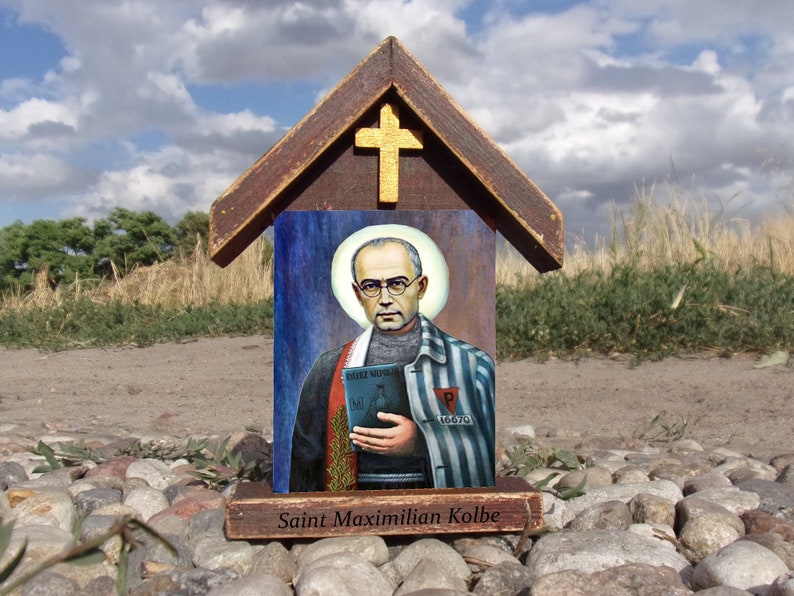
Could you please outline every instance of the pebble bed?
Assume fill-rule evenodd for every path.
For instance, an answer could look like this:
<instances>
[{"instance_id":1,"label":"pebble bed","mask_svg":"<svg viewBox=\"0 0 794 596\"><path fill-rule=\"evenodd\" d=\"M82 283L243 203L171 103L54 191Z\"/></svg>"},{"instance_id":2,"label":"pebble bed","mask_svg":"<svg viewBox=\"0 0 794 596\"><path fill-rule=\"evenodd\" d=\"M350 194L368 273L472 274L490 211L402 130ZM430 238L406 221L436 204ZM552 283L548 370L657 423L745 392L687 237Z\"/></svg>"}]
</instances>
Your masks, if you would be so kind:
<instances>
[{"instance_id":1,"label":"pebble bed","mask_svg":"<svg viewBox=\"0 0 794 596\"><path fill-rule=\"evenodd\" d=\"M576 452L587 464L583 470L567 472L545 468L530 473L531 482L556 474L552 489L544 493L545 531L522 544L519 534L393 537L363 536L300 541L227 541L224 532L225 505L230 492L213 490L189 473L194 467L184 460L164 461L117 454L133 439L95 432L49 432L0 423L0 520L16 520L10 542L0 562L0 571L27 540L27 550L19 566L0 588L62 551L100 536L125 515L144 522L174 545L175 553L141 528L128 532L134 544L128 558L127 593L137 596L160 594L263 595L364 595L453 594L512 595L605 594L620 595L739 594L794 595L794 453L783 453L767 461L722 448L708 449L689 439L656 444L617 440L576 441ZM114 595L122 540L117 535L103 543L104 560L86 564L58 563L11 593L17 594ZM33 473L45 460L27 450L40 440L52 447L73 442L92 447L106 459L102 463L85 462L44 473ZM554 443L555 439L535 436L531 428L505 430L501 443ZM268 447L262 436L239 434L227 446L244 445L246 458ZM566 501L555 496L584 482L584 495Z\"/></svg>"}]
</instances>

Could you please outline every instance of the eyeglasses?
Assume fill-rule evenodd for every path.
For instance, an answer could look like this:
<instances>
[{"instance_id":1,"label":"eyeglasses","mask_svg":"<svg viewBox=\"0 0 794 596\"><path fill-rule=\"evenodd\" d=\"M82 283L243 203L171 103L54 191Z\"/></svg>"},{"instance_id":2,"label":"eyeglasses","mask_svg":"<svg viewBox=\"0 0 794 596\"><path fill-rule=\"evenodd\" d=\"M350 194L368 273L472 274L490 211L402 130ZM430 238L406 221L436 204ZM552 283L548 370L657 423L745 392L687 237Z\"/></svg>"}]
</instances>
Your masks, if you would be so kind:
<instances>
[{"instance_id":1,"label":"eyeglasses","mask_svg":"<svg viewBox=\"0 0 794 596\"><path fill-rule=\"evenodd\" d=\"M418 275L408 282L405 277L390 278L383 281L370 279L366 279L359 283L356 282L360 290L368 297L374 297L379 296L385 287L391 296L399 296L403 294L410 285L421 276Z\"/></svg>"}]
</instances>

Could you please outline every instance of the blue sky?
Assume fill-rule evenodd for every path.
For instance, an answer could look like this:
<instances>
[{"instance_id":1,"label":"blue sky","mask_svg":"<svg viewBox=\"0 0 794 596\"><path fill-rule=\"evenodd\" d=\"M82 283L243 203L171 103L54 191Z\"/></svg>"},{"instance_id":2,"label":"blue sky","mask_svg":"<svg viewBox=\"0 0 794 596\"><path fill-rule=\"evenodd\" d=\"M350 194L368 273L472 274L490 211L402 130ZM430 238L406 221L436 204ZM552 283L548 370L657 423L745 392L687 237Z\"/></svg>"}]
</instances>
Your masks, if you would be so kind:
<instances>
[{"instance_id":1,"label":"blue sky","mask_svg":"<svg viewBox=\"0 0 794 596\"><path fill-rule=\"evenodd\" d=\"M157 212L173 223L189 210L203 210L389 34L397 36L481 126L564 212L568 240L606 233L612 206L627 209L639 187L665 201L672 190L680 197L753 220L792 208L794 139L794 44L788 30L794 19L794 3L733 0L728 11L724 0L588 1L528 0L307 0L303 2L212 0L203 2L36 0L0 0L0 228L18 220L81 216L92 220L117 206Z\"/></svg>"}]
</instances>

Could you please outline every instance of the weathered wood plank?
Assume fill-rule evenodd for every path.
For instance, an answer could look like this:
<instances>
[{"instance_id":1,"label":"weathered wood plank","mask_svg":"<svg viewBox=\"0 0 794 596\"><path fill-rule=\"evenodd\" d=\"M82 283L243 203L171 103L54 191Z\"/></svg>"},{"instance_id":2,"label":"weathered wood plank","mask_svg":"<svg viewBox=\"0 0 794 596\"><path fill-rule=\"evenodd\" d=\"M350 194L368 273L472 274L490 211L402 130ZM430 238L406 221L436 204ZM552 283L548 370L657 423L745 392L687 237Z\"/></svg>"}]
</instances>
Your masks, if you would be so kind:
<instances>
[{"instance_id":1,"label":"weathered wood plank","mask_svg":"<svg viewBox=\"0 0 794 596\"><path fill-rule=\"evenodd\" d=\"M265 539L310 538L351 535L390 535L458 533L517 532L541 529L543 522L543 495L521 478L498 478L496 488L394 490L321 493L274 494L265 483L247 483L238 485L227 507L226 532L229 539Z\"/></svg>"}]
</instances>

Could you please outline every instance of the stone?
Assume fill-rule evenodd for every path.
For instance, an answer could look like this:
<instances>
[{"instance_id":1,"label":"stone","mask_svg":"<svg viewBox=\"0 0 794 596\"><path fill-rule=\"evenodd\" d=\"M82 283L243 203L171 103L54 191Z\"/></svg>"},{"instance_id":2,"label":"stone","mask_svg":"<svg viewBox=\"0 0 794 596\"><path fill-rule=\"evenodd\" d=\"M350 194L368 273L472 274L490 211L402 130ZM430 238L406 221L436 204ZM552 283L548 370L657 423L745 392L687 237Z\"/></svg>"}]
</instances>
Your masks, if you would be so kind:
<instances>
[{"instance_id":1,"label":"stone","mask_svg":"<svg viewBox=\"0 0 794 596\"><path fill-rule=\"evenodd\" d=\"M775 481L786 486L794 487L794 464L790 464L783 469L776 478Z\"/></svg>"},{"instance_id":2,"label":"stone","mask_svg":"<svg viewBox=\"0 0 794 596\"><path fill-rule=\"evenodd\" d=\"M707 473L690 478L685 481L683 489L683 494L687 496L705 490L715 488L722 488L731 486L732 484L728 477L723 474L717 473Z\"/></svg>"},{"instance_id":3,"label":"stone","mask_svg":"<svg viewBox=\"0 0 794 596\"><path fill-rule=\"evenodd\" d=\"M730 511L721 505L704 499L698 498L696 493L681 500L676 506L676 527L680 530L689 520L702 515L711 514L733 515ZM737 524L736 532L743 533L743 524L740 517L736 516L741 525Z\"/></svg>"},{"instance_id":4,"label":"stone","mask_svg":"<svg viewBox=\"0 0 794 596\"><path fill-rule=\"evenodd\" d=\"M776 578L788 572L786 565L779 557L765 547L747 540L741 540L730 544L708 555L696 566L692 578L694 588L708 588L714 586L729 586L755 592L765 592Z\"/></svg>"},{"instance_id":5,"label":"stone","mask_svg":"<svg viewBox=\"0 0 794 596\"><path fill-rule=\"evenodd\" d=\"M769 589L766 596L794 596L794 571L789 572L780 576L774 580Z\"/></svg>"},{"instance_id":6,"label":"stone","mask_svg":"<svg viewBox=\"0 0 794 596\"><path fill-rule=\"evenodd\" d=\"M628 531L643 537L658 540L660 544L666 546L671 549L675 550L677 546L676 534L673 527L661 524L635 523L628 527Z\"/></svg>"},{"instance_id":7,"label":"stone","mask_svg":"<svg viewBox=\"0 0 794 596\"><path fill-rule=\"evenodd\" d=\"M156 514L149 519L147 523L154 523L161 517L169 515L175 515L189 521L196 513L207 510L225 509L225 500L223 496L217 493L208 491L203 491L199 493L192 493L184 498L180 498L172 505Z\"/></svg>"},{"instance_id":8,"label":"stone","mask_svg":"<svg viewBox=\"0 0 794 596\"><path fill-rule=\"evenodd\" d=\"M612 475L613 483L620 484L630 484L634 483L647 482L650 480L648 474L639 467L635 465L628 465L615 470Z\"/></svg>"},{"instance_id":9,"label":"stone","mask_svg":"<svg viewBox=\"0 0 794 596\"><path fill-rule=\"evenodd\" d=\"M452 547L437 539L431 538L423 538L408 545L393 559L392 564L399 577L403 579L412 571L419 561L427 559L435 561L438 567L447 570L451 577L455 577L466 580L470 577L470 571L464 559Z\"/></svg>"},{"instance_id":10,"label":"stone","mask_svg":"<svg viewBox=\"0 0 794 596\"><path fill-rule=\"evenodd\" d=\"M292 596L293 592L291 588L284 582L280 579L271 575L259 573L246 576L217 587L208 592L208 596Z\"/></svg>"},{"instance_id":11,"label":"stone","mask_svg":"<svg viewBox=\"0 0 794 596\"><path fill-rule=\"evenodd\" d=\"M694 452L703 452L704 450L703 446L698 442L692 439L680 439L673 442L670 446L670 452L677 454L682 454Z\"/></svg>"},{"instance_id":12,"label":"stone","mask_svg":"<svg viewBox=\"0 0 794 596\"><path fill-rule=\"evenodd\" d=\"M147 482L150 487L163 490L169 486L175 479L175 475L167 465L162 461L155 459L148 458L146 459L136 460L129 464L126 470L126 477L128 480L134 478L140 478Z\"/></svg>"},{"instance_id":13,"label":"stone","mask_svg":"<svg viewBox=\"0 0 794 596\"><path fill-rule=\"evenodd\" d=\"M74 540L70 532L54 526L44 525L17 526L15 525L9 541L3 561L9 560L12 555L18 553L25 542L27 546L22 562L9 577L7 581L12 582L54 556L73 546Z\"/></svg>"},{"instance_id":14,"label":"stone","mask_svg":"<svg viewBox=\"0 0 794 596\"><path fill-rule=\"evenodd\" d=\"M618 500L627 503L639 493L653 494L667 500L673 504L677 503L683 496L680 488L674 483L668 480L656 480L652 481L629 484L615 484L608 486L598 487L589 491L584 495L567 501L567 507L575 515L594 504L610 500Z\"/></svg>"},{"instance_id":15,"label":"stone","mask_svg":"<svg viewBox=\"0 0 794 596\"><path fill-rule=\"evenodd\" d=\"M36 525L47 525L56 527L71 533L77 520L77 513L71 496L66 490L56 489L42 489L19 503L14 509L17 527Z\"/></svg>"},{"instance_id":16,"label":"stone","mask_svg":"<svg viewBox=\"0 0 794 596\"><path fill-rule=\"evenodd\" d=\"M515 442L518 442L519 444L528 443L536 437L536 429L531 425L526 425L510 427L503 430L504 435L510 438Z\"/></svg>"},{"instance_id":17,"label":"stone","mask_svg":"<svg viewBox=\"0 0 794 596\"><path fill-rule=\"evenodd\" d=\"M0 486L2 486L2 490L4 490L8 487L24 481L28 481L29 477L26 471L18 462L10 461L0 462Z\"/></svg>"},{"instance_id":18,"label":"stone","mask_svg":"<svg viewBox=\"0 0 794 596\"><path fill-rule=\"evenodd\" d=\"M260 550L255 554L252 561L250 570L251 574L263 574L273 576L277 578L286 584L291 583L297 574L297 562L290 552L279 542L274 541L262 546Z\"/></svg>"},{"instance_id":19,"label":"stone","mask_svg":"<svg viewBox=\"0 0 794 596\"><path fill-rule=\"evenodd\" d=\"M737 526L731 518L739 518L727 512L723 514L715 513L709 513L691 518L683 526L679 534L680 541L688 550L694 560L698 562L711 553L739 539L744 534L737 531Z\"/></svg>"},{"instance_id":20,"label":"stone","mask_svg":"<svg viewBox=\"0 0 794 596\"><path fill-rule=\"evenodd\" d=\"M790 465L794 465L794 452L789 453L781 454L774 457L770 460L769 464L776 469L777 472L781 472Z\"/></svg>"},{"instance_id":21,"label":"stone","mask_svg":"<svg viewBox=\"0 0 794 596\"><path fill-rule=\"evenodd\" d=\"M742 483L738 486L741 490L751 492L759 497L760 503L757 508L763 511L789 521L794 521L794 487L787 486L783 484L768 480L753 479Z\"/></svg>"},{"instance_id":22,"label":"stone","mask_svg":"<svg viewBox=\"0 0 794 596\"><path fill-rule=\"evenodd\" d=\"M297 560L298 571L319 558L342 552L349 552L356 553L368 562L377 567L387 562L389 558L388 548L383 538L376 536L351 536L347 537L336 537L321 539L310 544L302 551Z\"/></svg>"},{"instance_id":23,"label":"stone","mask_svg":"<svg viewBox=\"0 0 794 596\"><path fill-rule=\"evenodd\" d=\"M391 596L397 584L391 581L373 565L355 553L343 551L328 555L314 560L303 567L295 581L295 593L302 596L361 596L365 594L373 596Z\"/></svg>"},{"instance_id":24,"label":"stone","mask_svg":"<svg viewBox=\"0 0 794 596\"><path fill-rule=\"evenodd\" d=\"M568 472L559 479L555 486L556 489L575 489L584 483L584 490L587 491L599 486L608 486L612 484L612 474L610 470L603 466L596 465L583 470L579 470Z\"/></svg>"},{"instance_id":25,"label":"stone","mask_svg":"<svg viewBox=\"0 0 794 596\"><path fill-rule=\"evenodd\" d=\"M682 489L686 479L698 476L708 472L712 467L708 461L702 460L691 460L687 462L662 464L652 467L648 475L651 480L667 479L674 482Z\"/></svg>"},{"instance_id":26,"label":"stone","mask_svg":"<svg viewBox=\"0 0 794 596\"><path fill-rule=\"evenodd\" d=\"M509 552L492 544L477 543L463 553L464 560L466 561L472 571L476 571L484 568L488 568L505 563L521 564L519 560Z\"/></svg>"},{"instance_id":27,"label":"stone","mask_svg":"<svg viewBox=\"0 0 794 596\"><path fill-rule=\"evenodd\" d=\"M475 594L482 596L493 596L519 594L527 594L532 582L530 571L522 564L502 563L493 567L487 568L477 581L472 591Z\"/></svg>"},{"instance_id":28,"label":"stone","mask_svg":"<svg viewBox=\"0 0 794 596\"><path fill-rule=\"evenodd\" d=\"M122 495L121 491L117 489L107 488L91 488L80 492L74 496L74 503L79 517L83 518L95 510L106 505L120 503Z\"/></svg>"},{"instance_id":29,"label":"stone","mask_svg":"<svg viewBox=\"0 0 794 596\"><path fill-rule=\"evenodd\" d=\"M758 510L747 512L741 516L747 534L757 534L770 532L774 532L779 534L788 542L794 543L794 522L781 519L769 513Z\"/></svg>"},{"instance_id":30,"label":"stone","mask_svg":"<svg viewBox=\"0 0 794 596\"><path fill-rule=\"evenodd\" d=\"M206 569L192 569L187 571L173 570L159 574L153 577L145 579L141 584L130 591L128 596L160 596L164 594L206 594L212 590L227 584L239 577L234 571L227 569L210 570Z\"/></svg>"},{"instance_id":31,"label":"stone","mask_svg":"<svg viewBox=\"0 0 794 596\"><path fill-rule=\"evenodd\" d=\"M624 530L630 526L632 522L632 517L627 505L621 501L612 500L594 504L581 512L572 520L568 526L571 530L576 531L612 529Z\"/></svg>"},{"instance_id":32,"label":"stone","mask_svg":"<svg viewBox=\"0 0 794 596\"><path fill-rule=\"evenodd\" d=\"M250 568L256 551L252 545L245 541L229 541L207 538L195 544L193 551L193 563L196 567L209 569L228 568L241 575L245 575Z\"/></svg>"},{"instance_id":33,"label":"stone","mask_svg":"<svg viewBox=\"0 0 794 596\"><path fill-rule=\"evenodd\" d=\"M569 570L591 573L630 563L641 563L658 566L665 565L679 572L689 567L689 562L683 556L661 544L661 540L645 538L632 533L615 530L599 530L582 532L563 531L542 536L530 551L526 564L535 579L556 571Z\"/></svg>"},{"instance_id":34,"label":"stone","mask_svg":"<svg viewBox=\"0 0 794 596\"><path fill-rule=\"evenodd\" d=\"M127 468L134 462L138 461L135 457L123 455L111 458L99 464L92 469L86 472L85 477L96 483L99 478L114 478L119 481L126 479Z\"/></svg>"},{"instance_id":35,"label":"stone","mask_svg":"<svg viewBox=\"0 0 794 596\"><path fill-rule=\"evenodd\" d=\"M440 567L434 559L423 559L418 562L394 593L394 596L403 596L423 590L449 590L468 593L467 584L465 580L450 573L444 567Z\"/></svg>"},{"instance_id":36,"label":"stone","mask_svg":"<svg viewBox=\"0 0 794 596\"><path fill-rule=\"evenodd\" d=\"M141 487L131 491L124 497L124 504L136 510L144 521L146 521L157 513L167 508L170 504L161 490L150 487Z\"/></svg>"},{"instance_id":37,"label":"stone","mask_svg":"<svg viewBox=\"0 0 794 596\"><path fill-rule=\"evenodd\" d=\"M629 509L633 522L637 523L660 524L672 527L675 525L675 505L669 501L656 495L645 493L638 493L629 503Z\"/></svg>"},{"instance_id":38,"label":"stone","mask_svg":"<svg viewBox=\"0 0 794 596\"><path fill-rule=\"evenodd\" d=\"M51 596L56 594L59 596L69 596L76 595L81 593L80 587L77 582L52 571L47 571L34 577L28 581L22 586L21 591L22 596Z\"/></svg>"},{"instance_id":39,"label":"stone","mask_svg":"<svg viewBox=\"0 0 794 596\"><path fill-rule=\"evenodd\" d=\"M742 490L738 487L727 487L723 488L706 489L690 496L684 497L684 501L695 498L707 501L720 506L737 515L740 515L744 513L758 508L761 501L760 497L755 492Z\"/></svg>"},{"instance_id":40,"label":"stone","mask_svg":"<svg viewBox=\"0 0 794 596\"><path fill-rule=\"evenodd\" d=\"M556 596L563 594L570 596L588 596L596 594L608 594L612 596L629 596L649 594L663 594L667 596L682 596L691 594L690 590L685 586L680 576L673 569L638 563L631 563L588 574L580 571L565 570L542 576L532 586L531 595L536 596Z\"/></svg>"},{"instance_id":41,"label":"stone","mask_svg":"<svg viewBox=\"0 0 794 596\"><path fill-rule=\"evenodd\" d=\"M773 552L780 557L789 569L794 569L794 543L788 542L779 534L775 532L769 532L765 533L755 534L743 537L746 540L752 541L763 546Z\"/></svg>"},{"instance_id":42,"label":"stone","mask_svg":"<svg viewBox=\"0 0 794 596\"><path fill-rule=\"evenodd\" d=\"M191 544L195 544L207 538L212 538L221 540L225 540L224 526L226 513L224 509L215 508L198 511L190 517L187 526L187 538Z\"/></svg>"},{"instance_id":43,"label":"stone","mask_svg":"<svg viewBox=\"0 0 794 596\"><path fill-rule=\"evenodd\" d=\"M166 515L162 516L157 516L155 520L150 519L147 524L159 533L168 534L172 534L180 536L183 540L187 541L188 531L188 522L184 519L175 515Z\"/></svg>"},{"instance_id":44,"label":"stone","mask_svg":"<svg viewBox=\"0 0 794 596\"><path fill-rule=\"evenodd\" d=\"M574 519L575 515L568 507L567 502L547 492L542 493L544 512L544 527L553 530L559 530L566 526L570 521Z\"/></svg>"}]
</instances>

